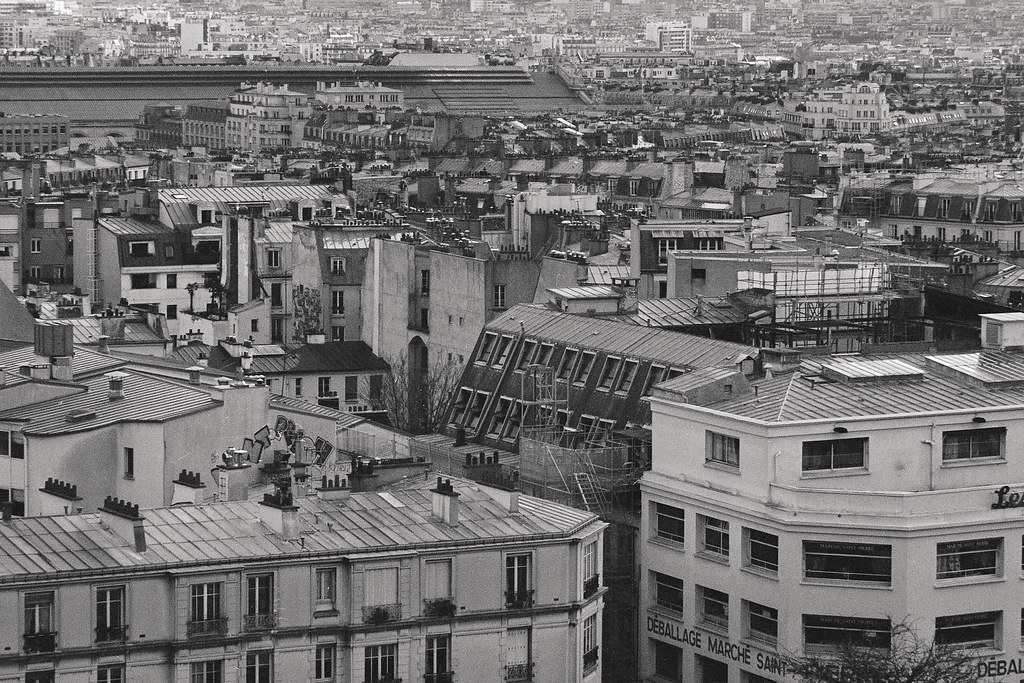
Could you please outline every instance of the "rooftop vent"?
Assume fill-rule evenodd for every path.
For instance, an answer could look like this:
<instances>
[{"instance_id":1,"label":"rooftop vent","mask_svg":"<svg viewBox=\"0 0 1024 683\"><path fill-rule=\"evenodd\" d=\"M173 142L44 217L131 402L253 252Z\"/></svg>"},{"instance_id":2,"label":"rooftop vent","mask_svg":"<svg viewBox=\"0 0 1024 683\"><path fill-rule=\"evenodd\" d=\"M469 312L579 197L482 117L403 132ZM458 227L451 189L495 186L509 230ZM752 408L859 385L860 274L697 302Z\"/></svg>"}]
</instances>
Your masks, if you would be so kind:
<instances>
[{"instance_id":1,"label":"rooftop vent","mask_svg":"<svg viewBox=\"0 0 1024 683\"><path fill-rule=\"evenodd\" d=\"M458 526L459 522L458 511L458 498L460 494L455 492L450 479L444 480L438 476L436 487L431 489L432 497L432 516L451 526Z\"/></svg>"},{"instance_id":2,"label":"rooftop vent","mask_svg":"<svg viewBox=\"0 0 1024 683\"><path fill-rule=\"evenodd\" d=\"M1010 387L1024 385L1024 355L1001 353L996 351L977 352L926 357L926 363L930 370L964 383L980 387Z\"/></svg>"},{"instance_id":3,"label":"rooftop vent","mask_svg":"<svg viewBox=\"0 0 1024 683\"><path fill-rule=\"evenodd\" d=\"M984 314L979 316L982 321L982 327L981 336L983 349L990 350L1024 350L1024 312L1016 312L1012 313Z\"/></svg>"},{"instance_id":4,"label":"rooftop vent","mask_svg":"<svg viewBox=\"0 0 1024 683\"><path fill-rule=\"evenodd\" d=\"M82 499L77 494L77 486L51 477L46 480L43 487L40 491L48 493L70 501L77 501Z\"/></svg>"},{"instance_id":5,"label":"rooftop vent","mask_svg":"<svg viewBox=\"0 0 1024 683\"><path fill-rule=\"evenodd\" d=\"M124 398L124 380L129 376L127 372L116 371L104 374L109 382L108 399L115 400Z\"/></svg>"},{"instance_id":6,"label":"rooftop vent","mask_svg":"<svg viewBox=\"0 0 1024 683\"><path fill-rule=\"evenodd\" d=\"M75 423L82 422L96 417L97 413L94 411L83 409L76 409L69 412L66 417L66 422Z\"/></svg>"},{"instance_id":7,"label":"rooftop vent","mask_svg":"<svg viewBox=\"0 0 1024 683\"><path fill-rule=\"evenodd\" d=\"M923 370L909 363L899 360L890 360L834 359L821 365L821 375L827 379L844 384L856 384L879 383L910 380L922 380L925 374Z\"/></svg>"}]
</instances>

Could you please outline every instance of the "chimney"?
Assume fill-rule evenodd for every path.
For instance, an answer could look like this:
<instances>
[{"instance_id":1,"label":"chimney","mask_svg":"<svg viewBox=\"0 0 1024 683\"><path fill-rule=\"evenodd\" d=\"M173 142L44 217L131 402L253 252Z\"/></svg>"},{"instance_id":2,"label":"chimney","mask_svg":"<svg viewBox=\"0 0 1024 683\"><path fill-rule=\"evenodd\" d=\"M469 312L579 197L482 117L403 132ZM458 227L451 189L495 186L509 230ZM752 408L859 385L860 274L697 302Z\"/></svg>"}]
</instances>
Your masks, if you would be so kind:
<instances>
[{"instance_id":1,"label":"chimney","mask_svg":"<svg viewBox=\"0 0 1024 683\"><path fill-rule=\"evenodd\" d=\"M109 336L104 334L105 335L101 335L97 338L98 342L98 353L109 354Z\"/></svg>"},{"instance_id":2,"label":"chimney","mask_svg":"<svg viewBox=\"0 0 1024 683\"><path fill-rule=\"evenodd\" d=\"M197 365L203 368L208 367L208 358L204 352L199 352L197 359Z\"/></svg>"},{"instance_id":3,"label":"chimney","mask_svg":"<svg viewBox=\"0 0 1024 683\"><path fill-rule=\"evenodd\" d=\"M292 494L289 490L279 485L273 493L264 494L264 499L258 503L258 511L260 520L267 526L286 540L295 540L299 538L299 531L298 506L294 505Z\"/></svg>"},{"instance_id":4,"label":"chimney","mask_svg":"<svg viewBox=\"0 0 1024 683\"><path fill-rule=\"evenodd\" d=\"M243 374L248 372L251 369L253 360L251 351L247 350L242 353L241 360L240 368Z\"/></svg>"},{"instance_id":5,"label":"chimney","mask_svg":"<svg viewBox=\"0 0 1024 683\"><path fill-rule=\"evenodd\" d=\"M202 503L204 495L202 490L206 487L201 481L200 474L183 469L172 483L173 487L171 505L197 505Z\"/></svg>"},{"instance_id":6,"label":"chimney","mask_svg":"<svg viewBox=\"0 0 1024 683\"><path fill-rule=\"evenodd\" d=\"M333 501L346 500L351 496L351 491L346 480L337 475L332 480L325 474L321 480L321 486L317 490L317 496L319 500L328 501Z\"/></svg>"},{"instance_id":7,"label":"chimney","mask_svg":"<svg viewBox=\"0 0 1024 683\"><path fill-rule=\"evenodd\" d=\"M43 487L39 491L45 495L39 497L40 507L39 516L52 516L68 514L70 508L76 507L71 505L83 499L77 495L77 486L51 477L46 480Z\"/></svg>"},{"instance_id":8,"label":"chimney","mask_svg":"<svg viewBox=\"0 0 1024 683\"><path fill-rule=\"evenodd\" d=\"M189 383L193 385L201 385L201 374L204 368L198 365L187 367L187 371L189 374Z\"/></svg>"},{"instance_id":9,"label":"chimney","mask_svg":"<svg viewBox=\"0 0 1024 683\"><path fill-rule=\"evenodd\" d=\"M224 501L231 501L246 500L248 496L248 490L251 483L252 475L251 465L247 460L249 455L246 451L232 448L228 448L222 455L223 463L215 469L220 496L217 500Z\"/></svg>"},{"instance_id":10,"label":"chimney","mask_svg":"<svg viewBox=\"0 0 1024 683\"><path fill-rule=\"evenodd\" d=\"M140 515L138 505L130 503L124 500L107 496L102 507L99 508L101 520L115 533L127 542L134 544L136 552L143 552L147 550L144 522L145 518Z\"/></svg>"},{"instance_id":11,"label":"chimney","mask_svg":"<svg viewBox=\"0 0 1024 683\"><path fill-rule=\"evenodd\" d=\"M431 489L432 497L432 516L451 526L458 526L458 498L460 494L454 491L451 480L443 480L438 476L436 488Z\"/></svg>"},{"instance_id":12,"label":"chimney","mask_svg":"<svg viewBox=\"0 0 1024 683\"><path fill-rule=\"evenodd\" d=\"M50 366L51 376L52 380L67 382L73 381L72 356L58 356L53 358L52 366Z\"/></svg>"},{"instance_id":13,"label":"chimney","mask_svg":"<svg viewBox=\"0 0 1024 683\"><path fill-rule=\"evenodd\" d=\"M44 379L42 380L50 379L50 365L47 363L40 363L29 366L29 376L34 379Z\"/></svg>"},{"instance_id":14,"label":"chimney","mask_svg":"<svg viewBox=\"0 0 1024 683\"><path fill-rule=\"evenodd\" d=\"M118 400L124 398L124 381L130 374L118 371L114 371L102 375L107 378L109 382L108 396L109 400Z\"/></svg>"}]
</instances>

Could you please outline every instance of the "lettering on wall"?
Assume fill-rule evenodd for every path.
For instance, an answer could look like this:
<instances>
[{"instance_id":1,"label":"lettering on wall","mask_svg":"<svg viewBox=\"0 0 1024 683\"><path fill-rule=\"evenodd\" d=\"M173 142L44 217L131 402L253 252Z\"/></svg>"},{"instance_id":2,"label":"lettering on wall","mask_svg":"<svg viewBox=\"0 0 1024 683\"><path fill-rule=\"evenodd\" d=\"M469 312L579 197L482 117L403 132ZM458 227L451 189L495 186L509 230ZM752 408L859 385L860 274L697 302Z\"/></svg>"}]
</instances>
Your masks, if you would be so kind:
<instances>
[{"instance_id":1,"label":"lettering on wall","mask_svg":"<svg viewBox=\"0 0 1024 683\"><path fill-rule=\"evenodd\" d=\"M647 617L646 628L649 633L705 653L709 653L748 667L752 666L761 672L783 676L786 672L785 662L778 654L756 650L743 643L736 643L731 640L686 627L680 623L652 614Z\"/></svg>"},{"instance_id":2,"label":"lettering on wall","mask_svg":"<svg viewBox=\"0 0 1024 683\"><path fill-rule=\"evenodd\" d=\"M994 509L1004 509L1009 508L1024 507L1024 492L1011 492L1010 486L1005 485L995 491L998 500L990 505Z\"/></svg>"}]
</instances>

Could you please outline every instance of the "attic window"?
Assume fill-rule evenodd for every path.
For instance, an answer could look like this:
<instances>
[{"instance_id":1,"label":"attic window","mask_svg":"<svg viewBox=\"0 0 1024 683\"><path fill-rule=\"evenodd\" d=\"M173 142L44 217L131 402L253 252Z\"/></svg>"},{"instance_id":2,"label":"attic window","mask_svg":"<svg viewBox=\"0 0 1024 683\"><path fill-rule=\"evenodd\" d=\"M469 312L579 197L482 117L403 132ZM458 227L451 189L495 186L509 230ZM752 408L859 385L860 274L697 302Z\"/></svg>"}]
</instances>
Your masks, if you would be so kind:
<instances>
[{"instance_id":1,"label":"attic window","mask_svg":"<svg viewBox=\"0 0 1024 683\"><path fill-rule=\"evenodd\" d=\"M129 252L132 257L147 257L155 255L155 244L151 241L133 241L129 243Z\"/></svg>"}]
</instances>

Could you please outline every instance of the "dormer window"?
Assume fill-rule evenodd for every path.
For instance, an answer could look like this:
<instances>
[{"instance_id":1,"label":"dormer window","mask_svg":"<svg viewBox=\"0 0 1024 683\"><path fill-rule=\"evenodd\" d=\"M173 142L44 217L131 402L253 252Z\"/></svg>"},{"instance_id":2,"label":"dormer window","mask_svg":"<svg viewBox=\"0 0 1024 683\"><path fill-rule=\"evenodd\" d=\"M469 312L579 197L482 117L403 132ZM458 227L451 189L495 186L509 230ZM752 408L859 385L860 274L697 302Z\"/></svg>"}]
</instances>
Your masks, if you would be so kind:
<instances>
[{"instance_id":1,"label":"dormer window","mask_svg":"<svg viewBox=\"0 0 1024 683\"><path fill-rule=\"evenodd\" d=\"M150 257L155 255L155 245L153 241L133 241L129 243L129 252L132 257Z\"/></svg>"}]
</instances>

